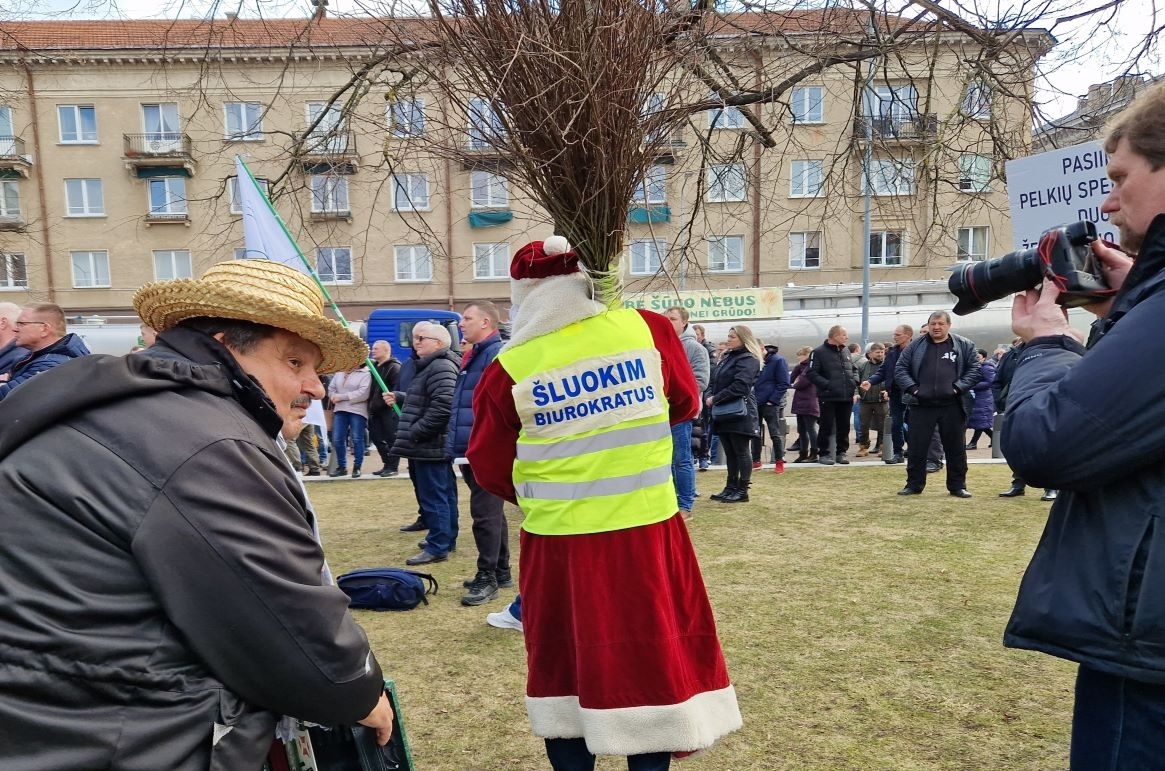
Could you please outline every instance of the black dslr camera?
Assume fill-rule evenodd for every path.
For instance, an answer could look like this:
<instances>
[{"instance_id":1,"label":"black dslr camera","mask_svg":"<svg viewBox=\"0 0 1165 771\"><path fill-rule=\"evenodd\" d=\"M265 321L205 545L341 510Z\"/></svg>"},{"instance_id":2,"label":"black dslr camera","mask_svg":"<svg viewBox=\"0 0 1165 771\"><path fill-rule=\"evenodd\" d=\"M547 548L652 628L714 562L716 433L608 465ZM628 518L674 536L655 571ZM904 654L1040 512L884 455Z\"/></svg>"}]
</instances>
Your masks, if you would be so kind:
<instances>
[{"instance_id":1,"label":"black dslr camera","mask_svg":"<svg viewBox=\"0 0 1165 771\"><path fill-rule=\"evenodd\" d=\"M1015 251L985 262L963 263L953 267L948 286L958 301L952 312L958 315L965 315L981 309L990 302L1039 285L1046 276L1060 288L1059 303L1066 307L1076 307L1096 302L1114 294L1101 274L1099 261L1095 257L1090 244L1098 238L1096 227L1092 222L1081 221L1052 228L1044 232L1035 248Z\"/></svg>"}]
</instances>

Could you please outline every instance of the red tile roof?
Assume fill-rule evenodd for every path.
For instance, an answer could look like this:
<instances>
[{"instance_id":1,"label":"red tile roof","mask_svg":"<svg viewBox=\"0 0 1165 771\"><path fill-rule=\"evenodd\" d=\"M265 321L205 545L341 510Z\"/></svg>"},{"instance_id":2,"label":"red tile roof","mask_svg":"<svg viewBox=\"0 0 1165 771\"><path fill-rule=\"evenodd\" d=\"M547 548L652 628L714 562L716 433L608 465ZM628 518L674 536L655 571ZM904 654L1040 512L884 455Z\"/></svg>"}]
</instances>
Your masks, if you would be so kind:
<instances>
[{"instance_id":1,"label":"red tile roof","mask_svg":"<svg viewBox=\"0 0 1165 771\"><path fill-rule=\"evenodd\" d=\"M98 20L74 20L15 22L0 22L0 52L24 51L42 53L69 51L142 51L153 52L215 48L240 49L283 49L294 47L372 46L407 35L418 41L431 35L432 20L421 18L327 17L322 19ZM708 24L707 30L714 35L766 35L814 33L829 29L835 34L864 34L867 15L836 9L765 13L731 13L716 17ZM899 27L907 22L903 18L891 17L892 26Z\"/></svg>"}]
</instances>

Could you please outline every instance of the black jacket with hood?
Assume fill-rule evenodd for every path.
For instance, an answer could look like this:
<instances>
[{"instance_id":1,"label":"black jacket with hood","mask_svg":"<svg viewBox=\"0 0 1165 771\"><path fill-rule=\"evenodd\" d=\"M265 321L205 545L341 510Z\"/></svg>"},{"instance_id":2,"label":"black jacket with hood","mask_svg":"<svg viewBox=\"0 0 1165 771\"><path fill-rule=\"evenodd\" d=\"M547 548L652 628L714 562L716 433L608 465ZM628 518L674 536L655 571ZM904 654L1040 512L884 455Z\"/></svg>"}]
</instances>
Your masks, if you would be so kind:
<instances>
[{"instance_id":1,"label":"black jacket with hood","mask_svg":"<svg viewBox=\"0 0 1165 771\"><path fill-rule=\"evenodd\" d=\"M146 352L124 357L86 356L39 374L36 388L18 389L0 404L0 489L4 489L4 533L0 548L0 754L5 771L114 768L123 771L259 769L279 713L325 724L351 723L369 714L383 689L382 676L364 634L348 612L346 595L321 580L323 560L302 486L275 443L283 422L261 388L212 337L179 326Z\"/></svg>"}]
</instances>

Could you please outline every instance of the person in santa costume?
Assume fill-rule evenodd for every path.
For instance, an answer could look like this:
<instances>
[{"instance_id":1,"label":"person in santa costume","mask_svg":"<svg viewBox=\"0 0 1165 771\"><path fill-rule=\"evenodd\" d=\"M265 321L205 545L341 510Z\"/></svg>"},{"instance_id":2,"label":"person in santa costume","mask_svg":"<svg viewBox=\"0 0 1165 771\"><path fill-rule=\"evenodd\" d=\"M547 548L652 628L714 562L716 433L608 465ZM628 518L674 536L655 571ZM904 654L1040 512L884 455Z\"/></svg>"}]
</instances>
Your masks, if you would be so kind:
<instances>
[{"instance_id":1,"label":"person in santa costume","mask_svg":"<svg viewBox=\"0 0 1165 771\"><path fill-rule=\"evenodd\" d=\"M543 738L554 771L593 770L596 755L626 755L630 771L667 770L672 757L700 751L743 724L734 689L730 683L707 594L684 521L678 511L671 474L671 425L696 416L700 398L685 352L668 319L649 310L610 310L592 298L592 285L565 239L558 236L521 247L511 263L512 336L480 379L473 400L475 418L467 455L482 488L522 507L520 586L528 661L527 708L534 733Z\"/></svg>"}]
</instances>

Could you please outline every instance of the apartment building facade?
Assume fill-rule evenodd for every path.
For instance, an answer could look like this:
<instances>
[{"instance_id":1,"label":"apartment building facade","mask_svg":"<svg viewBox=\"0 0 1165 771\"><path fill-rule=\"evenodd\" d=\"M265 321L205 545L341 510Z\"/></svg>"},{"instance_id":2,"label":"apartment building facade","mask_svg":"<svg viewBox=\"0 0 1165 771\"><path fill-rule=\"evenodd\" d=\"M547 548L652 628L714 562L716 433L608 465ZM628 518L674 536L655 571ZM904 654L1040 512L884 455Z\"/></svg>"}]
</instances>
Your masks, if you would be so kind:
<instances>
[{"instance_id":1,"label":"apartment building facade","mask_svg":"<svg viewBox=\"0 0 1165 771\"><path fill-rule=\"evenodd\" d=\"M475 298L507 302L509 255L524 242L550 233L548 217L507 180L489 145L495 122L488 99L470 97L462 113L422 87L402 94L390 82L366 84L362 99L333 99L380 50L386 26L423 21L319 18L313 20L156 22L34 22L7 25L0 57L0 297L17 302L52 301L74 314L127 313L134 290L152 280L197 276L215 262L244 255L234 158L239 155L272 194L274 207L347 316L357 318L379 305L458 307ZM944 278L950 263L1004 253L1011 240L998 137L1020 146L1029 141L1030 115L1022 95L1046 38L1021 38L1014 84L1003 90L966 67L971 41L944 32L949 38L906 49L862 72L826 69L754 111L772 129L773 147L763 147L739 110L727 107L695 115L646 172L630 206L622 265L626 292L844 283L860 280L867 242L874 282ZM783 23L772 15L738 15L753 33L724 41L723 54L760 79L791 54L787 37L765 35L765 26ZM433 133L460 127L464 146L481 152L481 162L454 161L431 148Z\"/></svg>"}]
</instances>

